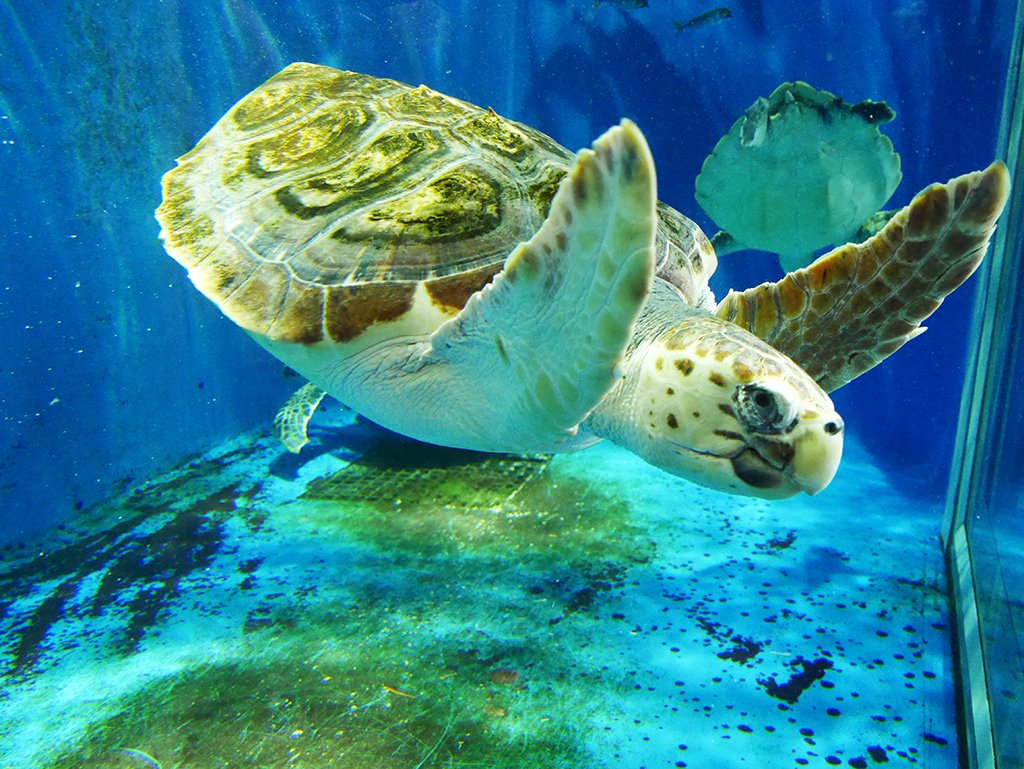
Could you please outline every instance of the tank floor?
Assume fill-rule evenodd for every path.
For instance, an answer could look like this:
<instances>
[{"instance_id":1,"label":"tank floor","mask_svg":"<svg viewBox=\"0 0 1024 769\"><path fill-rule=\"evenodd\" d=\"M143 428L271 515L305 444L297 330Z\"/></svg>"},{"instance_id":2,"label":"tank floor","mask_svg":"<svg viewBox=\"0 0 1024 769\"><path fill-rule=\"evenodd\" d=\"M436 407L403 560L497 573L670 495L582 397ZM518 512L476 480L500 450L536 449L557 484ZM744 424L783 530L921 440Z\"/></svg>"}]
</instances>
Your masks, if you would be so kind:
<instances>
[{"instance_id":1,"label":"tank floor","mask_svg":"<svg viewBox=\"0 0 1024 769\"><path fill-rule=\"evenodd\" d=\"M313 442L294 458L265 433L244 435L77 518L42 540L5 549L0 569L0 767L288 767L366 769L570 767L596 768L850 766L919 764L934 769L957 766L950 628L938 537L942 510L901 495L854 444L834 484L818 497L770 503L718 495L667 476L610 445L550 459L496 457L418 446L332 411L312 430Z\"/></svg>"}]
</instances>

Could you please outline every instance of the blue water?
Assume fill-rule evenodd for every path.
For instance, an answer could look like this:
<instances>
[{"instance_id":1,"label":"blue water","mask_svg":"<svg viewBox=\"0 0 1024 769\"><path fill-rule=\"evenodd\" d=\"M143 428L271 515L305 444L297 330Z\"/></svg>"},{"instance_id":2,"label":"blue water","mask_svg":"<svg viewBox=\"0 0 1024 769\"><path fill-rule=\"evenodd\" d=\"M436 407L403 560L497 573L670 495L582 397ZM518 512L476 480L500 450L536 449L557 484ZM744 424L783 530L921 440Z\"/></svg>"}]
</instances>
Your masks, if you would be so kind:
<instances>
[{"instance_id":1,"label":"blue water","mask_svg":"<svg viewBox=\"0 0 1024 769\"><path fill-rule=\"evenodd\" d=\"M694 200L693 183L705 156L743 110L785 80L802 79L854 101L884 98L898 114L884 129L902 156L903 180L891 203L902 205L927 184L983 167L993 160L1014 9L1010 0L935 2L916 0L732 2L732 19L675 34L672 24L711 9L692 0L650 0L650 7L632 10L586 0L354 2L177 2L0 0L0 476L0 543L25 543L60 525L79 531L101 530L120 515L119 499L158 474L250 430L265 430L277 408L298 383L197 293L159 244L153 212L160 200L160 177L236 100L291 61L310 61L426 85L534 126L575 150L626 116L643 128L657 163L660 198L715 231ZM879 367L832 395L847 424L855 460L829 505L857 505L858 489L885 489L895 509L922 513L897 531L924 552L942 513L965 366L974 285L967 283L928 321L929 331ZM795 523L809 548L800 555L801 607L810 615L816 602L843 603L836 595L814 598L817 572L830 591L868 589L837 554L812 538L820 519ZM779 277L774 256L750 254L723 260L711 284L717 295ZM922 554L922 568L873 564L864 572L916 584L940 579L935 560ZM942 630L948 619L934 596L899 597L900 604ZM941 740L953 741L950 688L934 692ZM622 766L646 754L640 736L621 737ZM788 533L761 507L765 535L750 533L748 545ZM860 636L837 620L825 632L847 642ZM659 561L643 579L661 580L676 567ZM667 737L657 737L658 766L670 766ZM618 460L602 454L594 462L613 474ZM422 565L396 558L406 580ZM658 686L656 665L637 686ZM199 624L219 644L232 636ZM142 758L119 754L123 766L141 766ZM866 624L863 633L904 632ZM647 583L627 600L646 602ZM627 723L615 718L615 734L629 735ZM650 625L653 607L633 612ZM849 704L868 723L871 708ZM900 560L896 546L877 555ZM874 646L855 659L870 664ZM739 606L724 621L741 623ZM93 505L115 499L98 514Z\"/></svg>"},{"instance_id":2,"label":"blue water","mask_svg":"<svg viewBox=\"0 0 1024 769\"><path fill-rule=\"evenodd\" d=\"M654 148L662 198L712 229L693 199L693 181L713 143L753 101L787 79L803 79L853 100L886 99L899 115L886 129L902 156L904 179L893 203L904 203L925 184L984 166L992 159L1011 27L1010 2L935 3L901 2L736 3L727 22L674 35L670 19L691 17L704 9L693 1L661 2L630 12L586 2L476 3L165 2L145 8L134 2L31 3L6 0L0 8L0 159L6 181L0 190L0 326L5 347L0 385L0 491L7 514L2 537L37 531L215 439L263 422L291 387L280 369L196 295L160 247L151 213L159 201L159 176L239 97L290 61L307 60L428 85L535 126L572 148L584 146L623 115L637 120ZM945 489L972 291L970 285L949 299L923 336L885 365L835 394L838 407L881 464L933 499ZM717 294L770 277L771 258L728 261L713 281Z\"/></svg>"}]
</instances>

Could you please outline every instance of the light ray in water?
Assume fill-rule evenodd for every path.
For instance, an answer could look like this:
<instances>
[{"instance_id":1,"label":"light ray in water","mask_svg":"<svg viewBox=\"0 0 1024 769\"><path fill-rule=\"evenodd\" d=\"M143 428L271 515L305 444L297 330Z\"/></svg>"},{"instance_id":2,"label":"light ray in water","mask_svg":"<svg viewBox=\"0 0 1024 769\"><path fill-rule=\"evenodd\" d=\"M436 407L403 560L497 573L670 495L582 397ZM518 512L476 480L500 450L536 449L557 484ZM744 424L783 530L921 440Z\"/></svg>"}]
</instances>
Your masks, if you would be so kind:
<instances>
[{"instance_id":1,"label":"light ray in water","mask_svg":"<svg viewBox=\"0 0 1024 769\"><path fill-rule=\"evenodd\" d=\"M222 8L224 17L232 35L239 45L245 45L249 40L246 35L245 24L251 25L257 32L256 37L265 48L269 56L277 66L284 66L285 58L277 38L256 8L247 6L243 6L244 19L240 20L238 14L238 4L233 0L222 0Z\"/></svg>"},{"instance_id":2,"label":"light ray in water","mask_svg":"<svg viewBox=\"0 0 1024 769\"><path fill-rule=\"evenodd\" d=\"M55 90L51 84L52 73L44 65L41 57L33 44L32 39L25 29L21 21L9 0L0 0L0 29L9 28L16 32L17 41L24 49L38 75L37 82L45 93L52 104L58 103ZM2 22L2 18L5 14L9 19L9 24Z\"/></svg>"}]
</instances>

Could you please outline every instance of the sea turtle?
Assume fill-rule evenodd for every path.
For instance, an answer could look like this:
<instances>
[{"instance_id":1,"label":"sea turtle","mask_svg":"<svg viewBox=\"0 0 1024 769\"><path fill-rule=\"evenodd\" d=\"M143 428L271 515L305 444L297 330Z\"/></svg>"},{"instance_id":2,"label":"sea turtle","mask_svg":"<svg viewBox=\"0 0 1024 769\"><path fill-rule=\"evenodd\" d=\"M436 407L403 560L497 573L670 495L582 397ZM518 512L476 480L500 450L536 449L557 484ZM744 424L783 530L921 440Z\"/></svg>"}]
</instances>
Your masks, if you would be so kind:
<instances>
[{"instance_id":1,"label":"sea turtle","mask_svg":"<svg viewBox=\"0 0 1024 769\"><path fill-rule=\"evenodd\" d=\"M745 247L777 253L785 272L810 265L816 252L827 245L846 242L892 196L902 177L900 159L890 139L878 129L896 115L886 102L866 100L852 105L830 93L799 81L780 84L768 98L758 98L722 137L706 160L695 182L697 202L721 230L711 240L719 256Z\"/></svg>"},{"instance_id":2,"label":"sea turtle","mask_svg":"<svg viewBox=\"0 0 1024 769\"><path fill-rule=\"evenodd\" d=\"M819 492L832 480L841 454L843 423L826 393L866 371L922 330L918 326L979 263L1007 195L1008 175L1002 163L927 189L866 244L842 248L781 280L715 301L707 282L718 262L708 240L692 221L656 200L655 168L643 135L626 119L575 155L536 130L423 87L300 62L290 66L240 100L164 178L164 201L157 212L166 248L188 271L193 284L260 344L310 381L278 422L283 435L299 445L322 389L383 427L435 444L497 452L543 453L576 450L608 438L667 471L726 492L772 498Z\"/></svg>"}]
</instances>

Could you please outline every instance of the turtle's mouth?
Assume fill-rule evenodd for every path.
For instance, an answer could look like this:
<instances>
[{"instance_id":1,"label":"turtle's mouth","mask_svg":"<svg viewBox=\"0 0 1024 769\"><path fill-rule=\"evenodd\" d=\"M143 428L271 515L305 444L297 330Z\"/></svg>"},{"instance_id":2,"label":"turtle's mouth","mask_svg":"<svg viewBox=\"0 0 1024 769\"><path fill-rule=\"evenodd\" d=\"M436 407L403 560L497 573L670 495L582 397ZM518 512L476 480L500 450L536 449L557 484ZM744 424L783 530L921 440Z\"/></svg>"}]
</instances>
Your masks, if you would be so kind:
<instances>
[{"instance_id":1,"label":"turtle's mouth","mask_svg":"<svg viewBox=\"0 0 1024 769\"><path fill-rule=\"evenodd\" d=\"M784 484L792 483L783 472L781 468L777 468L764 459L758 452L751 448L746 448L738 454L730 458L733 471L737 478L749 486L759 489L774 489Z\"/></svg>"},{"instance_id":2,"label":"turtle's mouth","mask_svg":"<svg viewBox=\"0 0 1024 769\"><path fill-rule=\"evenodd\" d=\"M752 446L745 445L734 453L723 453L712 451L704 451L673 442L672 446L678 456L691 458L687 465L691 472L682 473L675 469L676 474L684 475L706 486L735 494L742 494L769 499L780 499L791 497L806 488L791 476L791 468L781 461L778 467Z\"/></svg>"},{"instance_id":3,"label":"turtle's mouth","mask_svg":"<svg viewBox=\"0 0 1024 769\"><path fill-rule=\"evenodd\" d=\"M832 421L821 424L808 422L789 434L786 440L760 435L748 435L731 451L700 450L674 441L667 441L677 459L673 461L657 460L655 464L709 487L732 493L771 499L783 499L802 492L811 495L819 493L830 483L838 467L842 449L842 428Z\"/></svg>"},{"instance_id":4,"label":"turtle's mouth","mask_svg":"<svg viewBox=\"0 0 1024 769\"><path fill-rule=\"evenodd\" d=\"M784 497L803 492L813 495L821 491L829 482L834 474L838 456L833 458L815 446L803 446L799 451L790 444L757 437L735 454L720 457L729 462L733 473L738 480L762 495L772 497Z\"/></svg>"},{"instance_id":5,"label":"turtle's mouth","mask_svg":"<svg viewBox=\"0 0 1024 769\"><path fill-rule=\"evenodd\" d=\"M809 421L790 435L787 441L772 440L762 436L752 436L747 446L729 459L736 477L750 487L760 490L799 490L811 495L819 493L829 484L836 473L842 452L842 423L837 416L832 420L819 420Z\"/></svg>"}]
</instances>

